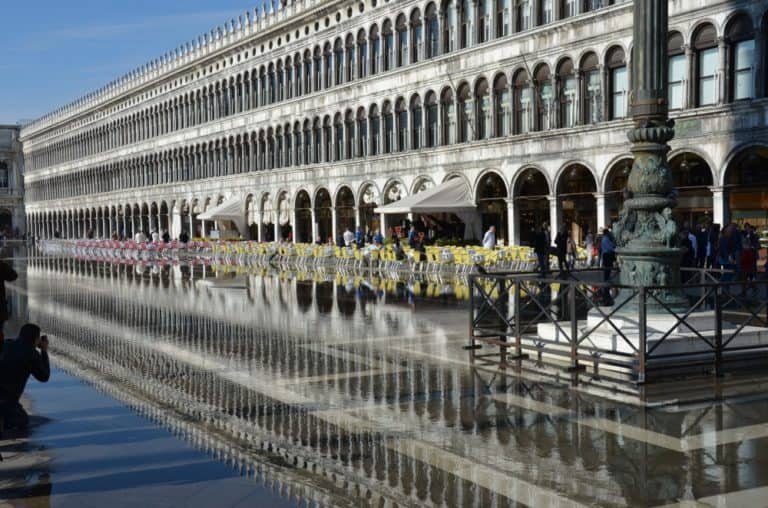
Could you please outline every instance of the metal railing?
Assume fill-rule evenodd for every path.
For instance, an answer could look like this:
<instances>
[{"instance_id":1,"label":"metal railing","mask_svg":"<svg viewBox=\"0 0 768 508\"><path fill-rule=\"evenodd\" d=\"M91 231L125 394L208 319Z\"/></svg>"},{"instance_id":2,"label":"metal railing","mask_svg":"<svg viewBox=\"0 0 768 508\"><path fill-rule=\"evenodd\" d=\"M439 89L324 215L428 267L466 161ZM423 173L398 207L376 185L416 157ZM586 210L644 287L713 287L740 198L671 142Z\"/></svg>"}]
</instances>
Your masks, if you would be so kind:
<instances>
[{"instance_id":1,"label":"metal railing","mask_svg":"<svg viewBox=\"0 0 768 508\"><path fill-rule=\"evenodd\" d=\"M583 370L590 363L596 375L601 365L611 371L626 374L636 383L646 383L649 373L707 371L722 375L728 362L738 360L749 362L768 352L768 280L732 280L737 275L726 270L684 270L685 283L674 288L657 286L623 286L612 281L602 282L602 272L591 270L574 271L561 278L544 277L531 273L495 273L470 275L470 317L468 350L476 350L485 345L499 347L498 353L480 354L473 351L473 357L485 360L495 356L502 367L510 360L529 358L531 354L567 364L569 370ZM671 288L685 296L684 301L671 303L667 296Z\"/></svg>"}]
</instances>

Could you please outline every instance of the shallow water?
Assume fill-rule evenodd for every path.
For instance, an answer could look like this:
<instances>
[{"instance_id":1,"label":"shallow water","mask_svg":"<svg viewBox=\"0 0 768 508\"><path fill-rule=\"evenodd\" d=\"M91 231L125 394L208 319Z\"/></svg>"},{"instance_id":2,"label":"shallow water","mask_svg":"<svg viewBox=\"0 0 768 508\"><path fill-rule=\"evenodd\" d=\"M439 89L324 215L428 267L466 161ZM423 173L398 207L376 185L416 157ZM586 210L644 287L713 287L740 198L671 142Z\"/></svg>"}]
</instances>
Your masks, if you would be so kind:
<instances>
[{"instance_id":1,"label":"shallow water","mask_svg":"<svg viewBox=\"0 0 768 508\"><path fill-rule=\"evenodd\" d=\"M603 391L542 366L531 365L509 374L471 362L465 350L468 310L439 286L416 297L412 282L388 283L363 277L280 274L223 274L207 267L138 267L89 261L32 257L12 291L15 308L48 331L56 365L103 393L104 400L117 401L131 409L134 424L123 424L119 439L136 446L152 446L151 433L163 427L183 446L195 448L226 467L229 475L291 503L330 506L653 506L726 494L730 504L760 506L768 487L768 398L763 396L768 379L756 376L698 383L693 402L677 401L676 389L690 395L692 383L670 383L661 388L666 404L649 407L631 396ZM148 457L124 458L125 446L116 458L136 465L177 461L178 450L159 448ZM185 482L216 480L221 471L212 465L184 470ZM158 477L150 466L132 487L140 489L142 477L155 492L179 479ZM58 484L56 476L67 474L66 463L51 470L51 496L74 494ZM75 393L68 406L87 415L98 409ZM31 395L50 398L49 386L37 386ZM226 482L212 482L210 492L226 492ZM52 439L50 453L55 465L58 445ZM54 414L54 423L73 417Z\"/></svg>"}]
</instances>

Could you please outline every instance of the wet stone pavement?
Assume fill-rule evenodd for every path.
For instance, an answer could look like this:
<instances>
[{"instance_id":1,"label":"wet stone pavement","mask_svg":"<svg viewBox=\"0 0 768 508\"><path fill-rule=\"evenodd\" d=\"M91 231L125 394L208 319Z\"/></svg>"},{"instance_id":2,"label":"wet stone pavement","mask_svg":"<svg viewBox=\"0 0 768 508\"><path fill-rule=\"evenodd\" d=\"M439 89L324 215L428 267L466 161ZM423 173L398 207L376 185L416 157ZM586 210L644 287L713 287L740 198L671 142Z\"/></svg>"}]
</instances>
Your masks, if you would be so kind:
<instances>
[{"instance_id":1,"label":"wet stone pavement","mask_svg":"<svg viewBox=\"0 0 768 508\"><path fill-rule=\"evenodd\" d=\"M29 383L29 404L39 417L29 436L3 441L0 450L8 459L0 465L0 496L13 506L105 506L190 506L416 506L481 507L534 506L768 506L768 375L660 383L653 405L622 391L575 380L559 369L526 362L504 372L473 361L461 347L466 341L468 310L451 296L414 297L407 282L381 284L366 277L247 273L222 275L209 267L142 267L34 256L15 260L21 279L9 286L14 312L40 324L51 338L52 357L57 369L50 384Z\"/></svg>"}]
</instances>

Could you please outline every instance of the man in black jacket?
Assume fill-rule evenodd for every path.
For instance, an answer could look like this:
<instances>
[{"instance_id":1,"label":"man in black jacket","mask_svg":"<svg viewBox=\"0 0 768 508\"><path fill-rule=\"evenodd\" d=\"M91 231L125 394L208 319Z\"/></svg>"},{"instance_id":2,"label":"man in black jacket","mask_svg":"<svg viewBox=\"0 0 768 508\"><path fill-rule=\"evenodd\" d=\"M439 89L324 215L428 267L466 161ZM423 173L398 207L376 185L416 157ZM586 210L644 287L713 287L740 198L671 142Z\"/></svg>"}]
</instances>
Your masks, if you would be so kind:
<instances>
[{"instance_id":1,"label":"man in black jacket","mask_svg":"<svg viewBox=\"0 0 768 508\"><path fill-rule=\"evenodd\" d=\"M3 429L9 429L13 428L22 429L28 427L28 415L19 402L26 386L27 381L30 375L34 376L39 382L47 382L50 376L49 358L47 353L48 345L47 337L41 337L41 329L35 324L25 324L21 329L17 339L5 341L3 352L0 358L0 417L3 421Z\"/></svg>"}]
</instances>

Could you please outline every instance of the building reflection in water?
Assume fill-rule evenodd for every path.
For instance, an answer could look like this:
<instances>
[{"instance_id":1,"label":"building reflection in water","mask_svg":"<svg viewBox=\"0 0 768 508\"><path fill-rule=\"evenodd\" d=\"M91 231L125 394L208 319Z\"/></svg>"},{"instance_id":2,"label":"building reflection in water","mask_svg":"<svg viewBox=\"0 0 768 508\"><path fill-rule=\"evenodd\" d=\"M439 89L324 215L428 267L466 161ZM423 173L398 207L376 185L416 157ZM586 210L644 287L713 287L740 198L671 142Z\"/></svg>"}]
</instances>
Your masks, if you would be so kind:
<instances>
[{"instance_id":1,"label":"building reflection in water","mask_svg":"<svg viewBox=\"0 0 768 508\"><path fill-rule=\"evenodd\" d=\"M528 372L506 374L471 366L462 350L464 307L447 300L419 302L415 311L405 283L382 294L371 281L334 278L300 280L280 274L203 278L202 267L143 268L69 259L31 258L27 269L29 314L54 338L55 362L246 474L259 478L284 496L322 505L363 503L375 506L506 506L655 505L763 486L768 480L765 456L768 402L757 398L646 408L628 401L604 399L589 391ZM737 429L750 425L750 440ZM760 387L764 381L751 379L750 386Z\"/></svg>"}]
</instances>

